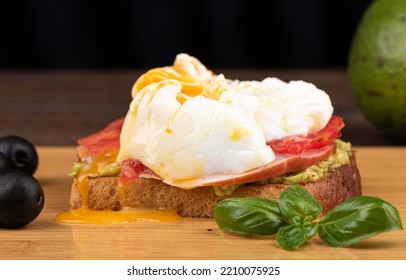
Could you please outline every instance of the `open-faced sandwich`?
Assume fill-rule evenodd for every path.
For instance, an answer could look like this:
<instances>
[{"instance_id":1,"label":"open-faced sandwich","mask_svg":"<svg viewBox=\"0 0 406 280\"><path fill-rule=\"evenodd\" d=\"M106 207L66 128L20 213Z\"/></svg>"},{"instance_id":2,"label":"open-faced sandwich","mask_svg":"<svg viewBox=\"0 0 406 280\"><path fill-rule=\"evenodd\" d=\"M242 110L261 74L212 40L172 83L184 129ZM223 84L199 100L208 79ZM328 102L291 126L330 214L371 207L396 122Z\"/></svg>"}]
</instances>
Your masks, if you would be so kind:
<instances>
[{"instance_id":1,"label":"open-faced sandwich","mask_svg":"<svg viewBox=\"0 0 406 280\"><path fill-rule=\"evenodd\" d=\"M221 199L232 197L260 197L277 200L281 191L291 185L300 185L307 189L321 204L325 213L344 201L361 193L360 177L351 143L339 140L344 123L342 118L333 114L333 107L327 94L312 84L302 81L285 82L276 78L267 78L261 81L249 81L229 80L223 74L216 75L195 58L186 54L179 54L172 66L157 68L148 71L137 79L132 89L132 101L126 116L113 122L97 133L79 139L77 149L78 159L72 172L74 179L71 191L70 205L72 209L82 208L119 210L127 207L176 210L183 217L212 217L214 208Z\"/></svg>"}]
</instances>

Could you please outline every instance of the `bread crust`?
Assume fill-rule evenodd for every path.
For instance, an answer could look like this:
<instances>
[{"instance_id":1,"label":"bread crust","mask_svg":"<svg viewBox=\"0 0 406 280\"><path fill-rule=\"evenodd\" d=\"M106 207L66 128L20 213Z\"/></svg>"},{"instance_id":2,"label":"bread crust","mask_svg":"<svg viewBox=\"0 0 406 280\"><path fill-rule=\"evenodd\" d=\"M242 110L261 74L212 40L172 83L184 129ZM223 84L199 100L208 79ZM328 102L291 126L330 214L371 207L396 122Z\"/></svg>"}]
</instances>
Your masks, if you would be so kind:
<instances>
[{"instance_id":1,"label":"bread crust","mask_svg":"<svg viewBox=\"0 0 406 280\"><path fill-rule=\"evenodd\" d=\"M111 209L112 210L119 210L124 207L138 207L156 209L173 209L178 211L179 215L186 217L213 217L214 208L218 202L226 198L235 197L260 197L278 201L279 197L281 191L290 186L286 184L246 185L237 188L231 195L217 196L212 187L200 187L189 190L182 189L168 185L159 180L142 178L134 180L130 183L120 187L119 181L118 177L100 177L96 178L89 178L88 185L88 207L95 210ZM346 200L354 196L361 195L361 180L354 153L350 159L350 163L326 174L325 176L317 181L300 185L309 191L319 202L322 205L324 214L331 210L336 206ZM77 186L77 180L75 179L72 185L70 203L71 209L81 208L82 204L82 199Z\"/></svg>"}]
</instances>

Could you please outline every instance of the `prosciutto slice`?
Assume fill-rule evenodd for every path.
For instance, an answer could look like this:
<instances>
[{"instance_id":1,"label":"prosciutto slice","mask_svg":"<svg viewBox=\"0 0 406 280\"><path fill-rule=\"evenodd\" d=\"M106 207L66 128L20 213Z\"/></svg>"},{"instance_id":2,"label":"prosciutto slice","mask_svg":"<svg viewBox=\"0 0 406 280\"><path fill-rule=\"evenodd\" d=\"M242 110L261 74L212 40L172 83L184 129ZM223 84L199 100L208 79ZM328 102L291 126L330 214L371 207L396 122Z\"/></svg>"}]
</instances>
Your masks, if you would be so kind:
<instances>
[{"instance_id":1,"label":"prosciutto slice","mask_svg":"<svg viewBox=\"0 0 406 280\"><path fill-rule=\"evenodd\" d=\"M202 186L221 186L248 183L257 181L304 169L316 164L321 161L326 159L335 152L336 147L334 141L340 135L340 131L344 126L342 118L337 116L333 116L325 128L306 137L291 136L268 143L275 152L276 159L267 165L244 172L240 173L225 173L206 176L198 178L172 179L162 180L167 184L185 189L190 189ZM113 149L119 149L120 144L119 140L124 118L120 118L98 132L82 138L78 140L78 145L77 149L80 160L84 160L88 156L93 156L103 151ZM127 182L140 177L160 179L155 174L136 159L129 159L126 163L121 166L121 172L120 177L123 182Z\"/></svg>"},{"instance_id":2,"label":"prosciutto slice","mask_svg":"<svg viewBox=\"0 0 406 280\"><path fill-rule=\"evenodd\" d=\"M320 149L308 150L300 154L293 155L291 154L276 154L277 156L275 160L264 166L241 173L229 173L219 174L198 178L167 180L162 180L167 184L185 189L190 189L202 186L220 186L247 183L261 180L281 175L290 172L298 171L309 167L316 164L321 161L326 159L335 152L336 145L334 143Z\"/></svg>"}]
</instances>

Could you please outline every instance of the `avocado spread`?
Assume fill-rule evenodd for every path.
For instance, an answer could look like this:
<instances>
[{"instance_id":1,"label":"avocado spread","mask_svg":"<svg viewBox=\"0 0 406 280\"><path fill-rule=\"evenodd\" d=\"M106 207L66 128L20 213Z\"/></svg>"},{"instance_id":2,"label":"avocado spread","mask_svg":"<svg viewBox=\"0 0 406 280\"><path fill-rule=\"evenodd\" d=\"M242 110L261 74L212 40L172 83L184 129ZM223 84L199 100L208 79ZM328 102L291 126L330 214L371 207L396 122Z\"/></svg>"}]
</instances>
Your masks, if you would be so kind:
<instances>
[{"instance_id":1,"label":"avocado spread","mask_svg":"<svg viewBox=\"0 0 406 280\"><path fill-rule=\"evenodd\" d=\"M335 140L336 146L336 152L330 156L325 160L320 162L316 165L311 166L306 169L294 172L288 173L278 176L255 182L247 183L248 184L260 185L271 184L302 184L316 181L324 176L328 172L330 172L344 165L349 164L349 159L352 154L351 144L338 139ZM120 172L120 167L117 161L112 160L111 162L105 163L98 166L93 161L80 163L78 162L75 163L72 171L69 175L74 176L82 172L87 172L90 177L107 176L117 176ZM228 195L232 193L235 189L245 184L234 184L236 185L214 186L215 193L219 196ZM92 170L94 172L88 172Z\"/></svg>"},{"instance_id":2,"label":"avocado spread","mask_svg":"<svg viewBox=\"0 0 406 280\"><path fill-rule=\"evenodd\" d=\"M328 157L326 160L322 161L316 165L311 166L303 170L298 171L284 174L282 175L255 182L249 184L259 185L272 184L302 184L310 182L314 182L321 178L328 172L330 172L344 165L349 164L349 160L352 154L351 143L347 142L337 139L335 141L336 145L336 149L335 153ZM231 194L235 189L243 184L237 185L232 185L217 187L213 187L215 191L218 196L227 195Z\"/></svg>"},{"instance_id":3,"label":"avocado spread","mask_svg":"<svg viewBox=\"0 0 406 280\"><path fill-rule=\"evenodd\" d=\"M323 177L325 173L332 171L344 165L349 164L349 159L352 153L351 148L351 144L347 142L343 142L342 140L336 140L337 147L335 153L328 157L326 160L322 161L316 165L311 166L306 169L300 171L289 173L271 178L265 180L264 184L274 183L277 184L301 184L310 182L314 182Z\"/></svg>"}]
</instances>

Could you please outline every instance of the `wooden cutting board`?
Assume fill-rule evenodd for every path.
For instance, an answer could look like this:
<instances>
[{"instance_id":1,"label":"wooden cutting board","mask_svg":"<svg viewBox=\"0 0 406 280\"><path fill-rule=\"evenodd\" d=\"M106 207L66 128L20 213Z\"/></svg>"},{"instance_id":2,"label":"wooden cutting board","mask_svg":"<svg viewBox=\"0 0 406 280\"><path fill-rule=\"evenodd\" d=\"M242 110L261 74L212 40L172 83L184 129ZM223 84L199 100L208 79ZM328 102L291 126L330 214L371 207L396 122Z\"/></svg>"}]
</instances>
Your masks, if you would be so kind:
<instances>
[{"instance_id":1,"label":"wooden cutting board","mask_svg":"<svg viewBox=\"0 0 406 280\"><path fill-rule=\"evenodd\" d=\"M76 157L75 149L71 147L38 147L40 164L35 176L43 186L46 197L44 210L35 221L23 228L14 230L0 229L0 259L147 259L151 260L158 259L206 259L210 260L235 259L379 259L406 259L406 231L400 230L384 233L347 248L334 248L326 246L318 237L312 238L308 244L295 251L284 250L278 247L274 236L263 238L246 238L225 233L219 230L213 219L185 218L177 222L151 222L147 221L116 225L73 225L59 224L54 221L56 215L68 209L70 187L72 179L68 174ZM358 164L362 178L363 194L378 197L392 203L399 211L404 225L406 221L406 147L356 147Z\"/></svg>"}]
</instances>

